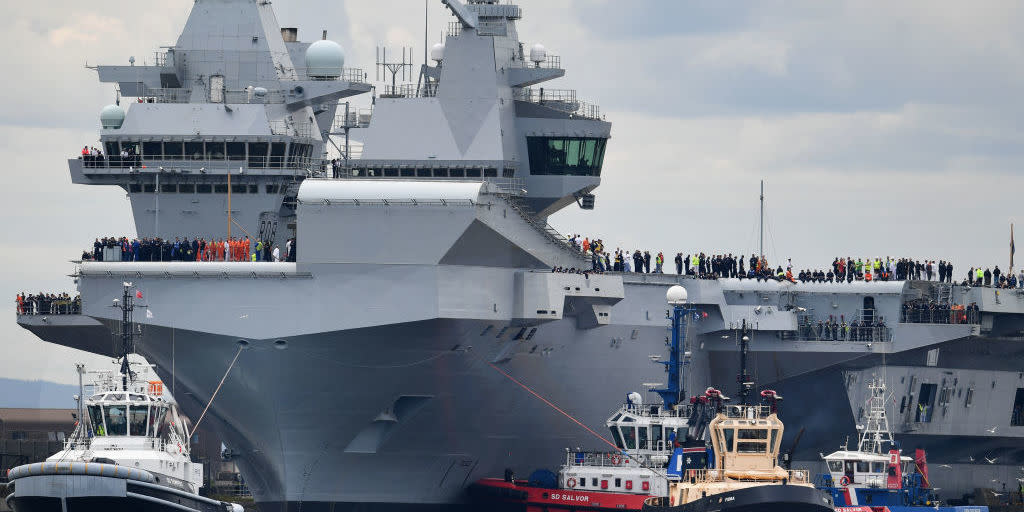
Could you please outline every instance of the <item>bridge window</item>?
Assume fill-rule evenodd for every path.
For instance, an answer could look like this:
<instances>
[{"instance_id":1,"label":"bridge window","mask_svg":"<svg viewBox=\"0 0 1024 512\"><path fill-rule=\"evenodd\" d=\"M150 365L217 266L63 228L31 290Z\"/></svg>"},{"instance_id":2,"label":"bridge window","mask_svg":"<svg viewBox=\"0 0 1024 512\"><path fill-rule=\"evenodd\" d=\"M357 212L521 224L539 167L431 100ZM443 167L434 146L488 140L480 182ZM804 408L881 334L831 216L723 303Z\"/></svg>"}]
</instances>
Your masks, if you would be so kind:
<instances>
[{"instance_id":1,"label":"bridge window","mask_svg":"<svg viewBox=\"0 0 1024 512\"><path fill-rule=\"evenodd\" d=\"M162 142L142 142L143 158L147 160L159 160L163 158L162 147Z\"/></svg>"},{"instance_id":2,"label":"bridge window","mask_svg":"<svg viewBox=\"0 0 1024 512\"><path fill-rule=\"evenodd\" d=\"M271 150L269 167L276 168L284 167L286 144L284 143L280 143L276 142L271 144Z\"/></svg>"},{"instance_id":3,"label":"bridge window","mask_svg":"<svg viewBox=\"0 0 1024 512\"><path fill-rule=\"evenodd\" d=\"M624 446L622 438L617 427L611 427L610 430L612 434L615 445L620 449L624 449Z\"/></svg>"},{"instance_id":4,"label":"bridge window","mask_svg":"<svg viewBox=\"0 0 1024 512\"><path fill-rule=\"evenodd\" d=\"M227 155L229 160L238 161L246 160L246 144L243 142L227 142Z\"/></svg>"},{"instance_id":5,"label":"bridge window","mask_svg":"<svg viewBox=\"0 0 1024 512\"><path fill-rule=\"evenodd\" d=\"M1011 426L1024 426L1024 388L1017 388L1015 398L1011 419Z\"/></svg>"},{"instance_id":6,"label":"bridge window","mask_svg":"<svg viewBox=\"0 0 1024 512\"><path fill-rule=\"evenodd\" d=\"M481 177L481 170L479 169L467 169L466 172L466 177L474 178L479 177Z\"/></svg>"},{"instance_id":7,"label":"bridge window","mask_svg":"<svg viewBox=\"0 0 1024 512\"><path fill-rule=\"evenodd\" d=\"M843 465L842 461L837 461L833 460L828 462L830 472L838 473L843 471Z\"/></svg>"},{"instance_id":8,"label":"bridge window","mask_svg":"<svg viewBox=\"0 0 1024 512\"><path fill-rule=\"evenodd\" d=\"M186 142L184 146L185 154L185 158L193 160L202 160L204 156L203 142Z\"/></svg>"},{"instance_id":9,"label":"bridge window","mask_svg":"<svg viewBox=\"0 0 1024 512\"><path fill-rule=\"evenodd\" d=\"M243 194L247 193L248 187L243 184L233 184L231 187L231 194Z\"/></svg>"},{"instance_id":10,"label":"bridge window","mask_svg":"<svg viewBox=\"0 0 1024 512\"><path fill-rule=\"evenodd\" d=\"M183 158L184 150L184 146L183 142L164 142L164 158L168 160L180 160Z\"/></svg>"},{"instance_id":11,"label":"bridge window","mask_svg":"<svg viewBox=\"0 0 1024 512\"><path fill-rule=\"evenodd\" d=\"M138 193L142 192L142 185L138 183L131 183L133 184L129 184L129 192L132 193Z\"/></svg>"},{"instance_id":12,"label":"bridge window","mask_svg":"<svg viewBox=\"0 0 1024 512\"><path fill-rule=\"evenodd\" d=\"M154 193L155 191L155 184L144 184L143 187L143 192L146 193Z\"/></svg>"},{"instance_id":13,"label":"bridge window","mask_svg":"<svg viewBox=\"0 0 1024 512\"><path fill-rule=\"evenodd\" d=\"M268 143L262 142L256 142L254 143L249 143L248 150L248 164L250 168L262 168L266 166L266 160L269 146Z\"/></svg>"},{"instance_id":14,"label":"bridge window","mask_svg":"<svg viewBox=\"0 0 1024 512\"><path fill-rule=\"evenodd\" d=\"M556 137L528 137L527 142L531 175L563 175L586 176L600 176L604 155L606 139L598 138Z\"/></svg>"},{"instance_id":15,"label":"bridge window","mask_svg":"<svg viewBox=\"0 0 1024 512\"><path fill-rule=\"evenodd\" d=\"M228 186L225 184L218 184L214 185L214 193L223 194L229 193L228 192Z\"/></svg>"},{"instance_id":16,"label":"bridge window","mask_svg":"<svg viewBox=\"0 0 1024 512\"><path fill-rule=\"evenodd\" d=\"M454 169L450 169L450 177L456 177L458 178L465 177L465 171L464 169L460 169L452 168Z\"/></svg>"},{"instance_id":17,"label":"bridge window","mask_svg":"<svg viewBox=\"0 0 1024 512\"><path fill-rule=\"evenodd\" d=\"M638 427L638 433L639 449L648 449L652 448L648 445L648 427Z\"/></svg>"}]
</instances>

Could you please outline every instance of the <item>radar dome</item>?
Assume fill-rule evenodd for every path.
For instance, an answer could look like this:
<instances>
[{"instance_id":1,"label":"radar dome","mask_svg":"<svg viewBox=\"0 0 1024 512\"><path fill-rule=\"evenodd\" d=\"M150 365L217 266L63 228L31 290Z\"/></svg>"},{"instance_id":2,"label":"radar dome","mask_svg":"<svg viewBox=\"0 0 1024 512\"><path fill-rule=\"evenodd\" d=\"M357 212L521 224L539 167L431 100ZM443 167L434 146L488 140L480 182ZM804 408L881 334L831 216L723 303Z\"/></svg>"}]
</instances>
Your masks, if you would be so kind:
<instances>
[{"instance_id":1,"label":"radar dome","mask_svg":"<svg viewBox=\"0 0 1024 512\"><path fill-rule=\"evenodd\" d=\"M547 50L542 44L538 43L531 48L530 53L530 60L533 62L538 64L546 60L547 56Z\"/></svg>"},{"instance_id":2,"label":"radar dome","mask_svg":"<svg viewBox=\"0 0 1024 512\"><path fill-rule=\"evenodd\" d=\"M444 60L445 46L443 43L437 43L431 48L430 53L430 58L435 61L440 62Z\"/></svg>"},{"instance_id":3,"label":"radar dome","mask_svg":"<svg viewBox=\"0 0 1024 512\"><path fill-rule=\"evenodd\" d=\"M100 116L101 125L103 129L120 129L125 119L125 111L117 105L108 105L102 109Z\"/></svg>"},{"instance_id":4,"label":"radar dome","mask_svg":"<svg viewBox=\"0 0 1024 512\"><path fill-rule=\"evenodd\" d=\"M627 395L629 402L633 405L642 405L643 401L642 400L642 396L636 392L632 392Z\"/></svg>"},{"instance_id":5,"label":"radar dome","mask_svg":"<svg viewBox=\"0 0 1024 512\"><path fill-rule=\"evenodd\" d=\"M675 285L670 287L666 294L667 302L671 305L682 305L686 303L688 296L688 294L685 288L679 285Z\"/></svg>"},{"instance_id":6,"label":"radar dome","mask_svg":"<svg viewBox=\"0 0 1024 512\"><path fill-rule=\"evenodd\" d=\"M312 78L323 79L335 79L341 76L344 64L344 52L342 48L338 43L328 40L320 40L313 43L306 49L305 60L308 76Z\"/></svg>"}]
</instances>

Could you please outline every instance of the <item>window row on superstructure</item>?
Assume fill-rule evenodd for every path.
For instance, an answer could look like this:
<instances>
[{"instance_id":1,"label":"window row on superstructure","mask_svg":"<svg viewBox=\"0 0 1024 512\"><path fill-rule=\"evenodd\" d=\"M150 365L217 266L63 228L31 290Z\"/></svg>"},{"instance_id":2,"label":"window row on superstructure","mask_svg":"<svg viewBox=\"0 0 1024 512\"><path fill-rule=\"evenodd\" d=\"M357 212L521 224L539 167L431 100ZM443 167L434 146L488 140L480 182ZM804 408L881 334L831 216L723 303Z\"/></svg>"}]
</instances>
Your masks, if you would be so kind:
<instances>
[{"instance_id":1,"label":"window row on superstructure","mask_svg":"<svg viewBox=\"0 0 1024 512\"><path fill-rule=\"evenodd\" d=\"M292 142L240 142L239 141L215 140L167 141L108 141L104 143L105 155L83 155L87 167L138 167L147 162L171 162L182 161L205 162L234 162L252 168L286 168L307 166L314 160L313 155L314 148L312 144Z\"/></svg>"}]
</instances>

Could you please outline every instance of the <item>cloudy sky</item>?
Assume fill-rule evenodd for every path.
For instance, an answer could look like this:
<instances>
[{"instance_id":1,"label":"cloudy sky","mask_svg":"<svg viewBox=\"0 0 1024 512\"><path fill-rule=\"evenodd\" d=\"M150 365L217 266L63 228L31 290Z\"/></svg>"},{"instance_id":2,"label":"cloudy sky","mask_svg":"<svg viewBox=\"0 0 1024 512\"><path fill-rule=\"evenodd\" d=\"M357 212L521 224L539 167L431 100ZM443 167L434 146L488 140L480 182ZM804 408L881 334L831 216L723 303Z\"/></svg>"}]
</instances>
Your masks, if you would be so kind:
<instances>
[{"instance_id":1,"label":"cloudy sky","mask_svg":"<svg viewBox=\"0 0 1024 512\"><path fill-rule=\"evenodd\" d=\"M958 278L972 265L1008 265L1009 222L1023 219L1024 155L1024 3L1009 1L829 1L683 2L671 0L521 0L525 16L518 29L524 42L540 42L561 58L568 75L549 87L578 89L580 96L601 106L613 128L595 212L582 212L573 206L551 220L562 231L603 237L613 248L750 253L757 249L758 181L766 180L768 230L765 249L771 259L792 257L795 265L824 267L837 255L952 259ZM133 225L125 195L118 190L71 185L65 161L84 144L98 141L98 111L115 98L112 85L100 85L86 65L150 59L159 46L173 44L194 1L53 0L7 4L0 25L0 42L7 50L0 119L0 153L7 177L0 192L10 214L0 244L0 289L12 299L17 291L73 290L70 261L97 235L132 233ZM425 7L429 14L428 38L433 45L450 18L438 0L349 0L344 1L279 0L274 4L281 26L299 26L301 39L315 39L323 28L348 51L347 65L372 71L375 45L412 46L422 55ZM73 361L101 364L104 359L44 344L16 326L13 313L0 326L0 376L73 382Z\"/></svg>"}]
</instances>

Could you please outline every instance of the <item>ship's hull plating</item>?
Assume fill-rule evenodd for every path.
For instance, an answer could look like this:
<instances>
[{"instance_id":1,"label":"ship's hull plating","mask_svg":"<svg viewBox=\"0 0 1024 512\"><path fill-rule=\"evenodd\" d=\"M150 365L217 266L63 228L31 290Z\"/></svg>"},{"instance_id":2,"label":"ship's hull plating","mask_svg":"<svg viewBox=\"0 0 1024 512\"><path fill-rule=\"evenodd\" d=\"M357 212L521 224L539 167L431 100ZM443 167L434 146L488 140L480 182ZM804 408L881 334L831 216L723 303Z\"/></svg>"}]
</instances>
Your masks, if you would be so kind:
<instances>
[{"instance_id":1,"label":"ship's hull plating","mask_svg":"<svg viewBox=\"0 0 1024 512\"><path fill-rule=\"evenodd\" d=\"M503 474L505 467L524 475L538 467L554 468L563 462L565 447L601 448L606 445L530 393L525 385L589 426L599 427L629 391L643 391L641 383L664 383L664 370L649 357L665 353L663 285L631 285L614 312L616 324L580 330L572 318L541 324L535 333L495 321L438 319L288 337L249 338L241 345L237 337L144 324L140 352L153 362L188 414L197 418L240 346L246 346L213 404L209 418L231 446L262 510L358 510L467 504L466 486L480 478ZM879 355L827 351L755 352L750 356L760 383L770 383L794 405L784 409L790 437L806 426L796 464L819 472L818 447L834 447L845 433L855 434L855 421L846 398L847 385L839 368L872 366ZM714 384L728 390L736 375L734 346L723 339L722 346L694 346L694 358L687 370L690 391ZM928 453L932 463L956 463L938 445ZM43 339L59 338L57 327L32 327ZM103 319L104 340L116 323ZM998 343L974 340L975 348ZM826 368L805 373L791 369ZM964 481L964 490L979 483ZM224 316L238 314L227 307Z\"/></svg>"},{"instance_id":2,"label":"ship's hull plating","mask_svg":"<svg viewBox=\"0 0 1024 512\"><path fill-rule=\"evenodd\" d=\"M175 489L118 478L93 475L50 474L19 478L13 481L14 492L5 499L15 512L186 512L232 512L232 505L227 504Z\"/></svg>"}]
</instances>

